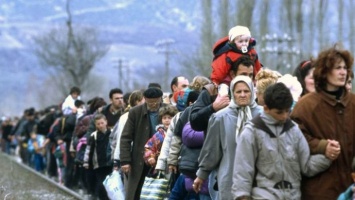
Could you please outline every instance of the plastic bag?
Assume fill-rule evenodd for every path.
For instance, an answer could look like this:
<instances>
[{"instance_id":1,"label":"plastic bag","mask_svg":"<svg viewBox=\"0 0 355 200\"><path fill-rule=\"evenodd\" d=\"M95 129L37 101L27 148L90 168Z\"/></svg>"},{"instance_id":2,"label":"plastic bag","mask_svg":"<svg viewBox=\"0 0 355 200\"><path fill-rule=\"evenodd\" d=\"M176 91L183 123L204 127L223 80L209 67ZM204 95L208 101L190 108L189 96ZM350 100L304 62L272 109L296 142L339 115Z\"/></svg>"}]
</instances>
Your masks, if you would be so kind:
<instances>
[{"instance_id":1,"label":"plastic bag","mask_svg":"<svg viewBox=\"0 0 355 200\"><path fill-rule=\"evenodd\" d=\"M164 200L168 193L168 189L169 181L164 178L161 178L161 174L159 173L157 178L147 177L145 177L144 183L142 189L140 197L141 200Z\"/></svg>"},{"instance_id":2,"label":"plastic bag","mask_svg":"<svg viewBox=\"0 0 355 200\"><path fill-rule=\"evenodd\" d=\"M116 170L114 170L111 174L107 176L103 183L104 186L107 192L108 197L112 200L116 200L125 199L125 193L123 183L122 181L120 172Z\"/></svg>"},{"instance_id":3,"label":"plastic bag","mask_svg":"<svg viewBox=\"0 0 355 200\"><path fill-rule=\"evenodd\" d=\"M353 183L345 192L341 193L337 200L353 200L354 196L353 197L354 193L355 186Z\"/></svg>"}]
</instances>

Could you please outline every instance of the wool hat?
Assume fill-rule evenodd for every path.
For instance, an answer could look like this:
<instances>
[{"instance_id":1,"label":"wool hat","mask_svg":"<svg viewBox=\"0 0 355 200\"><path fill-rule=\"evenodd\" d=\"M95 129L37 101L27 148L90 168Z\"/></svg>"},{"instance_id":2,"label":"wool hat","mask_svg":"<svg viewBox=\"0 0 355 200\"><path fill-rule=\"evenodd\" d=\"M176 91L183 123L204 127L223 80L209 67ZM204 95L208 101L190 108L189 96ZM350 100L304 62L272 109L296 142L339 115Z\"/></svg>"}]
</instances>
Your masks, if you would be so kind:
<instances>
[{"instance_id":1,"label":"wool hat","mask_svg":"<svg viewBox=\"0 0 355 200\"><path fill-rule=\"evenodd\" d=\"M229 41L233 41L236 37L241 35L245 35L249 37L251 37L251 34L248 28L244 26L236 26L232 28L229 31Z\"/></svg>"},{"instance_id":2,"label":"wool hat","mask_svg":"<svg viewBox=\"0 0 355 200\"><path fill-rule=\"evenodd\" d=\"M162 97L163 93L161 89L155 87L151 87L147 89L146 89L143 94L144 97L147 98L157 98Z\"/></svg>"}]
</instances>

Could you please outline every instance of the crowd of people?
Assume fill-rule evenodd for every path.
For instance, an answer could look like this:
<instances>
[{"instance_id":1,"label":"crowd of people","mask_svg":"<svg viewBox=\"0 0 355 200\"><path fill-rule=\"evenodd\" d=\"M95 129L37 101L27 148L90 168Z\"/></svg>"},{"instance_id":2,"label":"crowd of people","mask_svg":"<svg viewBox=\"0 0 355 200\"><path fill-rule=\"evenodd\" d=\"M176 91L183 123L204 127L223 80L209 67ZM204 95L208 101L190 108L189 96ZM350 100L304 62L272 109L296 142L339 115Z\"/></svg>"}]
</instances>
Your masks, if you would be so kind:
<instances>
[{"instance_id":1,"label":"crowd of people","mask_svg":"<svg viewBox=\"0 0 355 200\"><path fill-rule=\"evenodd\" d=\"M72 87L68 96L60 106L50 106L42 111L37 111L33 108L26 109L20 119L1 118L2 150L9 154L17 154L23 162L54 179L68 188L85 190L94 199L109 199L103 183L106 177L114 171L119 171L122 175L126 200L140 199L146 177L159 177L162 173L169 181L169 191L165 198L174 199L219 199L223 200L272 199L296 200L301 199L352 199L354 181L351 175L355 169L355 128L352 121L355 116L355 96L352 92L353 68L354 59L350 51L340 48L337 44L321 51L316 57L300 62L293 72L283 75L262 65L254 48L255 42L247 27L237 26L231 29L228 36L217 42L213 49L214 57L210 78L196 75L191 82L182 75L174 77L171 82L171 92L169 96L164 96L159 83L150 83L146 88L124 93L122 89L114 88L108 94L110 102L106 102L103 97L95 97L85 103L80 97L81 91L79 87Z\"/></svg>"}]
</instances>

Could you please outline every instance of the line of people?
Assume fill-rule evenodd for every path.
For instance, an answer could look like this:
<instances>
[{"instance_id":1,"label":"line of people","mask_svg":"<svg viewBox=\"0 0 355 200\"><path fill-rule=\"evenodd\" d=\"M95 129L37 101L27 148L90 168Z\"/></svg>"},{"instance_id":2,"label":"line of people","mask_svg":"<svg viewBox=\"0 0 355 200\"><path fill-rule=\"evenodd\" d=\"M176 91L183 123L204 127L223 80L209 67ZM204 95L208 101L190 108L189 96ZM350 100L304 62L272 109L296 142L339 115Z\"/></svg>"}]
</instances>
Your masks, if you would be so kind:
<instances>
[{"instance_id":1,"label":"line of people","mask_svg":"<svg viewBox=\"0 0 355 200\"><path fill-rule=\"evenodd\" d=\"M191 83L183 76L175 76L171 82L171 94L165 97L158 83L150 83L147 88L126 93L116 87L109 92L110 105L102 97L96 97L89 101L87 106L80 98L80 89L74 86L59 110L54 106L48 108L46 113L38 116L33 108L27 110L17 124L10 128L7 119L2 124L2 136L4 143L4 149L7 153L17 139L22 161L40 171L44 171L69 188L83 188L94 198L109 199L102 182L114 170L121 171L127 200L140 199L145 178L163 174L171 181L167 198L174 199L335 199L353 183L351 174L355 169L354 155L355 133L352 121L355 116L355 95L351 93L353 57L349 51L341 49L336 45L320 52L317 57L300 63L292 74L284 75L262 66L254 49L255 41L246 27L236 26L230 30L228 36L217 42L213 50L215 57L212 63L211 79L201 76L195 76Z\"/></svg>"}]
</instances>

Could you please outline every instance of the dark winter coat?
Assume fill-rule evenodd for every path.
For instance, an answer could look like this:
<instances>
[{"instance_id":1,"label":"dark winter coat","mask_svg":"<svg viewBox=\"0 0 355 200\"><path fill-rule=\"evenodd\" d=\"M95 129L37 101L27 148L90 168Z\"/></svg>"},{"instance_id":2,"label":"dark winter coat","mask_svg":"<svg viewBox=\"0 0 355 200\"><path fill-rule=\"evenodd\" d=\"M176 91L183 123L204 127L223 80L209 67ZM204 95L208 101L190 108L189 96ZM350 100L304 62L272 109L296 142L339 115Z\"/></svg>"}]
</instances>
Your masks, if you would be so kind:
<instances>
[{"instance_id":1,"label":"dark winter coat","mask_svg":"<svg viewBox=\"0 0 355 200\"><path fill-rule=\"evenodd\" d=\"M186 108L181 114L175 126L174 133L174 135L181 137L182 136L182 132L185 125L189 120L189 117L191 112L192 106L190 106Z\"/></svg>"},{"instance_id":2,"label":"dark winter coat","mask_svg":"<svg viewBox=\"0 0 355 200\"><path fill-rule=\"evenodd\" d=\"M202 90L202 91L193 105L191 110L190 119L191 126L194 130L198 131L202 131L206 132L208 126L208 122L210 117L215 111L212 106L212 104L216 98L217 97L216 95L212 96L210 94L207 89Z\"/></svg>"},{"instance_id":3,"label":"dark winter coat","mask_svg":"<svg viewBox=\"0 0 355 200\"><path fill-rule=\"evenodd\" d=\"M106 133L104 133L97 131L93 133L91 134L87 148L87 150L89 150L88 154L89 158L88 159L84 157L84 162L93 162L91 163L94 169L96 169L102 167L112 167L111 153L111 149L110 145L109 136L111 133L110 129L107 129ZM95 139L95 134L96 132L96 137Z\"/></svg>"},{"instance_id":4,"label":"dark winter coat","mask_svg":"<svg viewBox=\"0 0 355 200\"><path fill-rule=\"evenodd\" d=\"M23 143L24 142L26 142L27 143L30 137L31 132L33 131L35 126L37 126L38 122L38 120L36 119L32 120L27 120L25 124L24 125L21 135L23 137L24 137Z\"/></svg>"},{"instance_id":5,"label":"dark winter coat","mask_svg":"<svg viewBox=\"0 0 355 200\"><path fill-rule=\"evenodd\" d=\"M346 93L338 100L333 96L322 91L307 94L299 100L291 114L291 118L297 123L305 136L307 140L312 154L324 154L327 144L327 139L335 140L339 142L341 148L341 152L337 159L333 161L329 169L311 178L304 178L302 181L302 199L319 199L328 200L335 199L353 183L351 177L352 161L355 155L355 128L354 124L355 112L355 95L351 93Z\"/></svg>"},{"instance_id":6,"label":"dark winter coat","mask_svg":"<svg viewBox=\"0 0 355 200\"><path fill-rule=\"evenodd\" d=\"M143 174L145 164L143 159L144 151L144 147L150 136L154 134L151 130L152 130L146 103L141 105L131 108L129 112L127 121L125 125L121 136L120 145L120 160L122 165L131 164L131 170L128 176L126 195L126 200L133 200L135 196L139 196L139 194L135 194L141 190L142 185L139 184L140 180L145 178L146 174ZM165 104L160 105L165 107Z\"/></svg>"},{"instance_id":7,"label":"dark winter coat","mask_svg":"<svg viewBox=\"0 0 355 200\"><path fill-rule=\"evenodd\" d=\"M55 129L56 132L54 132L54 137L56 141L61 140L62 140L70 144L73 134L76 122L76 116L75 114L71 114L66 116L61 117L59 122L58 125L58 129Z\"/></svg>"}]
</instances>

